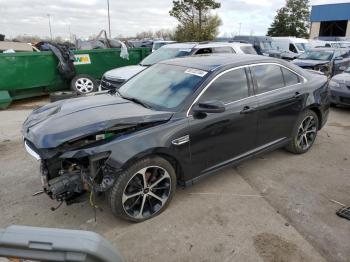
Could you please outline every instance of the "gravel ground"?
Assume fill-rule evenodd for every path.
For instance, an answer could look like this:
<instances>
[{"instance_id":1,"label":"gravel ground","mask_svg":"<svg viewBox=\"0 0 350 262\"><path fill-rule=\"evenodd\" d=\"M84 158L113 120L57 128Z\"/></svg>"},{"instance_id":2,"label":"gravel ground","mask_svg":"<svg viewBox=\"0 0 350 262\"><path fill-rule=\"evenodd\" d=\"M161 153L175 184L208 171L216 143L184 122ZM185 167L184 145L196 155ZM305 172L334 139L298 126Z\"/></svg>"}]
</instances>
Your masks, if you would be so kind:
<instances>
[{"instance_id":1,"label":"gravel ground","mask_svg":"<svg viewBox=\"0 0 350 262\"><path fill-rule=\"evenodd\" d=\"M24 151L21 140L20 131L21 124L29 113L29 108L43 102L18 104L5 111L0 111L0 228L15 224L89 230L100 233L108 239L118 248L127 261L262 261L266 262L289 261L350 261L350 221L337 217L334 212L340 207L329 200L332 199L350 205L350 109L332 109L328 124L320 133L312 150L306 154L296 156L280 150L246 162L235 168L229 168L192 187L184 189L178 188L174 199L167 210L159 216L151 220L137 224L130 223L114 218L106 206L102 195L97 201L102 210L97 212L97 222L94 221L94 214L87 203L70 206L63 206L53 213L49 208L57 204L44 195L32 197L32 193L40 190L40 181L38 173L38 163Z\"/></svg>"}]
</instances>

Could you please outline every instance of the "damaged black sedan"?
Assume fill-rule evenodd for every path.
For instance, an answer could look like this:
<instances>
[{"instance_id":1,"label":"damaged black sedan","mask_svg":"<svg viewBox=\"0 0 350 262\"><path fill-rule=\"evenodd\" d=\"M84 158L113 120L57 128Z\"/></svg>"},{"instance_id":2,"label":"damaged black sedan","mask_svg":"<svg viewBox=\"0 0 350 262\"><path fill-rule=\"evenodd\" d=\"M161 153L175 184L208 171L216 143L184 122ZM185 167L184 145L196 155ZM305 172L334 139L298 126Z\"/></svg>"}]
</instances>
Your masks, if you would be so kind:
<instances>
[{"instance_id":1,"label":"damaged black sedan","mask_svg":"<svg viewBox=\"0 0 350 262\"><path fill-rule=\"evenodd\" d=\"M166 208L173 196L177 185L187 186L222 168L276 148L285 147L293 153L304 153L312 147L318 131L326 123L329 107L328 86L326 77L309 73L284 61L265 57L249 55L220 55L182 58L161 62L143 71L124 84L117 93L78 98L52 103L33 111L24 124L22 129L26 150L41 162L41 175L44 191L53 199L70 204L85 200L89 196L91 201L96 193L105 191L112 212L122 218L138 222L156 216Z\"/></svg>"}]
</instances>

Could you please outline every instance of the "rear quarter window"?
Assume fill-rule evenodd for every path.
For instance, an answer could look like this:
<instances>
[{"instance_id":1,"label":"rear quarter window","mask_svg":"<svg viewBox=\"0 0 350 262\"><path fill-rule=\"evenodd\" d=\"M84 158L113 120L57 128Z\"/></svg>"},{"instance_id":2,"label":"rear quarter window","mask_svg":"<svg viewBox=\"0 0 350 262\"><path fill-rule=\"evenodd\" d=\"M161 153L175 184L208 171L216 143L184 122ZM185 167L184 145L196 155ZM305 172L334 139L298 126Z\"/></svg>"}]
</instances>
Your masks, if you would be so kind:
<instances>
[{"instance_id":1,"label":"rear quarter window","mask_svg":"<svg viewBox=\"0 0 350 262\"><path fill-rule=\"evenodd\" d=\"M300 83L300 77L298 75L287 69L282 67L282 71L286 86L294 85Z\"/></svg>"}]
</instances>

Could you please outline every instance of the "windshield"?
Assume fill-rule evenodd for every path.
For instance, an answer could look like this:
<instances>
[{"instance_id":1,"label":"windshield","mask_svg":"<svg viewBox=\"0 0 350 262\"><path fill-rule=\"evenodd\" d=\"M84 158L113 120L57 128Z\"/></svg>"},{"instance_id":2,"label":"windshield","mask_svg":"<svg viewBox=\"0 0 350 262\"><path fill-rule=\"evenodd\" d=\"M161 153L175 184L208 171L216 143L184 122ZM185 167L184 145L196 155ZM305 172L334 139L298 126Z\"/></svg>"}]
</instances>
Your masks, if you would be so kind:
<instances>
[{"instance_id":1,"label":"windshield","mask_svg":"<svg viewBox=\"0 0 350 262\"><path fill-rule=\"evenodd\" d=\"M140 65L145 66L149 66L165 60L174 58L179 57L186 56L190 55L191 51L191 49L177 48L161 48L151 54L142 61L141 61Z\"/></svg>"},{"instance_id":2,"label":"windshield","mask_svg":"<svg viewBox=\"0 0 350 262\"><path fill-rule=\"evenodd\" d=\"M295 43L295 45L299 51L305 51L310 49L310 45L307 43Z\"/></svg>"},{"instance_id":3,"label":"windshield","mask_svg":"<svg viewBox=\"0 0 350 262\"><path fill-rule=\"evenodd\" d=\"M157 64L143 71L124 84L119 90L121 96L129 98L134 98L151 107L157 110L166 111L174 111L189 97L194 93L203 79L207 72L201 70L193 69L185 67L162 64Z\"/></svg>"},{"instance_id":4,"label":"windshield","mask_svg":"<svg viewBox=\"0 0 350 262\"><path fill-rule=\"evenodd\" d=\"M332 59L333 55L333 51L307 51L299 56L298 59L307 60L326 60L330 61Z\"/></svg>"}]
</instances>

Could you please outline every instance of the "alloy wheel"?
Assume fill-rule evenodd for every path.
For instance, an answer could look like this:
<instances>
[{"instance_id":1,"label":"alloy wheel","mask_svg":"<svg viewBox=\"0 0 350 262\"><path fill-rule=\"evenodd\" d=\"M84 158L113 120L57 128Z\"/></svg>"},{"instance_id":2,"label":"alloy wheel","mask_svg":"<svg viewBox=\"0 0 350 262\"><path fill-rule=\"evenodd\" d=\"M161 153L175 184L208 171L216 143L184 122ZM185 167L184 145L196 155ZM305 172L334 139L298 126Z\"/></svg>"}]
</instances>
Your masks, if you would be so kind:
<instances>
[{"instance_id":1,"label":"alloy wheel","mask_svg":"<svg viewBox=\"0 0 350 262\"><path fill-rule=\"evenodd\" d=\"M92 92L94 87L94 83L90 79L86 78L80 78L76 80L75 86L78 92L83 93L88 93Z\"/></svg>"},{"instance_id":2,"label":"alloy wheel","mask_svg":"<svg viewBox=\"0 0 350 262\"><path fill-rule=\"evenodd\" d=\"M144 219L149 217L161 210L162 208L168 200L171 190L171 178L168 172L163 168L156 166L150 166L142 169L135 173L128 182L123 192L122 199L122 204L125 211L131 217L138 219Z\"/></svg>"},{"instance_id":3,"label":"alloy wheel","mask_svg":"<svg viewBox=\"0 0 350 262\"><path fill-rule=\"evenodd\" d=\"M316 121L314 117L309 115L302 122L298 130L297 140L297 144L302 150L306 150L311 147L316 137L317 131Z\"/></svg>"}]
</instances>

